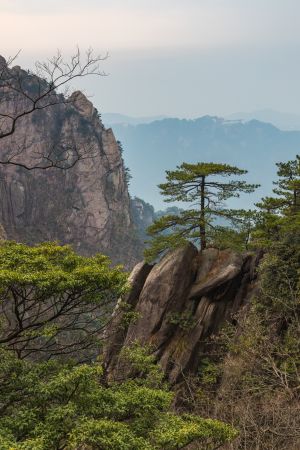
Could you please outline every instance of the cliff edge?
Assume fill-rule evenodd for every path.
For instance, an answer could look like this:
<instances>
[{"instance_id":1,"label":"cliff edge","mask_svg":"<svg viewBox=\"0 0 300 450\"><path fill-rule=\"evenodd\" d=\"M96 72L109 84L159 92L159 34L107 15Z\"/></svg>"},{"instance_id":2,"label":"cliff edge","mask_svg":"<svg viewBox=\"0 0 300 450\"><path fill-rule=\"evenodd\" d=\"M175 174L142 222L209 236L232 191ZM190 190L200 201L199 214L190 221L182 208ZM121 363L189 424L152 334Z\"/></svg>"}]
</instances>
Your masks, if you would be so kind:
<instances>
[{"instance_id":1,"label":"cliff edge","mask_svg":"<svg viewBox=\"0 0 300 450\"><path fill-rule=\"evenodd\" d=\"M45 170L37 169L29 171L22 167L10 165L0 165L0 221L8 239L34 244L43 241L57 241L62 244L71 244L80 254L89 255L101 252L110 256L114 263L124 263L130 268L141 258L142 244L135 236L135 231L130 212L130 203L123 159L117 142L111 129L105 129L95 108L82 92L76 91L67 99L56 93L51 97L52 105L23 117L19 120L13 135L0 140L0 152L2 159L7 155L15 155L13 161L21 160L27 166L33 165L40 155L58 152L69 154L78 150L86 156L78 161L73 167L66 170L54 168ZM15 79L25 79L23 85L26 92L31 93L46 82L16 66L6 71ZM14 95L7 89L1 93L0 112L10 112L25 107L18 95Z\"/></svg>"}]
</instances>

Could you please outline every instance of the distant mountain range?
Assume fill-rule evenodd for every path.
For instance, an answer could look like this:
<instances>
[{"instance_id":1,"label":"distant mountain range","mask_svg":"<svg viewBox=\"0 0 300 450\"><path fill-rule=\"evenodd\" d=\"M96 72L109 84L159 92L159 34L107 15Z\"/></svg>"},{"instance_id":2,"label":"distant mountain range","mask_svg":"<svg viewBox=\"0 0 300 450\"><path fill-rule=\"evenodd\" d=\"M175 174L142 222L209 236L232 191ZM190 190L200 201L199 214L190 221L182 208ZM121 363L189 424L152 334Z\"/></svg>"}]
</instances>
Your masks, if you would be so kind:
<instances>
[{"instance_id":1,"label":"distant mountain range","mask_svg":"<svg viewBox=\"0 0 300 450\"><path fill-rule=\"evenodd\" d=\"M116 124L120 124L127 125L125 124L135 125L143 123L148 123L166 118L167 117L162 115L160 116L138 117L134 117L117 113L102 113L101 116L102 121L105 127L109 128Z\"/></svg>"},{"instance_id":2,"label":"distant mountain range","mask_svg":"<svg viewBox=\"0 0 300 450\"><path fill-rule=\"evenodd\" d=\"M289 113L285 113L267 109L263 110L260 110L248 113L242 112L232 114L226 117L226 119L233 120L240 120L244 121L257 120L264 122L270 123L282 130L300 130L300 115Z\"/></svg>"},{"instance_id":3,"label":"distant mountain range","mask_svg":"<svg viewBox=\"0 0 300 450\"><path fill-rule=\"evenodd\" d=\"M113 130L117 138L122 142L125 162L130 169L133 178L130 183L131 195L140 197L151 204L158 210L166 207L156 186L165 180L165 170L172 169L182 162L211 161L228 163L249 170L248 179L263 186L252 196L243 196L237 204L243 207L249 207L262 196L271 193L273 180L277 178L275 162L291 159L300 151L300 131L283 131L270 124L256 120L245 121L227 120L218 117L205 116L192 120L169 118L141 124L117 123L113 125Z\"/></svg>"},{"instance_id":4,"label":"distant mountain range","mask_svg":"<svg viewBox=\"0 0 300 450\"><path fill-rule=\"evenodd\" d=\"M247 122L251 120L257 120L262 122L269 123L282 130L289 131L300 130L300 114L287 113L276 111L269 109L262 110L258 110L251 112L239 112L224 116L225 119L229 121L238 121ZM135 117L117 113L102 113L102 121L106 127L111 127L116 124L131 125L136 125L144 123L150 123L156 121L172 117L163 115L157 116Z\"/></svg>"}]
</instances>

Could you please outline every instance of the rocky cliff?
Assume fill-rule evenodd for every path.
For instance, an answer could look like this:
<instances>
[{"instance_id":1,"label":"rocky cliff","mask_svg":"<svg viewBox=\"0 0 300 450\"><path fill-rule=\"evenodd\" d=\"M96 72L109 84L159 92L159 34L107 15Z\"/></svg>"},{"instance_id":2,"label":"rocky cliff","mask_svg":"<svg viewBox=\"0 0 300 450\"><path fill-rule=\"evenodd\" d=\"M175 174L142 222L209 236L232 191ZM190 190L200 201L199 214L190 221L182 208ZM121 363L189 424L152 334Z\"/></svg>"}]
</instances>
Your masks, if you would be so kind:
<instances>
[{"instance_id":1,"label":"rocky cliff","mask_svg":"<svg viewBox=\"0 0 300 450\"><path fill-rule=\"evenodd\" d=\"M63 244L71 244L80 254L89 255L100 251L112 257L113 261L125 263L129 267L135 264L141 253L141 244L135 236L135 231L130 212L130 202L125 175L123 160L112 130L104 127L93 104L78 90L66 102L61 94L56 94L57 104L35 112L22 118L19 122L13 135L0 141L0 156L16 154L13 161L20 160L26 165L31 166L43 155L71 149L83 152L87 156L68 170L54 168L45 170L27 170L21 167L10 165L0 166L0 222L8 239L32 243L48 240L55 240ZM18 67L7 69L16 78L26 80L25 88L29 93L44 84L42 80L30 75ZM18 98L6 90L2 95L0 104L2 113L23 107Z\"/></svg>"},{"instance_id":2,"label":"rocky cliff","mask_svg":"<svg viewBox=\"0 0 300 450\"><path fill-rule=\"evenodd\" d=\"M174 206L165 208L164 210L155 211L154 207L148 203L137 197L131 198L131 209L133 221L135 225L137 233L141 241L145 242L149 240L149 236L147 232L148 227L156 220L163 216L170 215L177 215L184 210Z\"/></svg>"},{"instance_id":3,"label":"rocky cliff","mask_svg":"<svg viewBox=\"0 0 300 450\"><path fill-rule=\"evenodd\" d=\"M129 346L136 342L149 345L171 383L178 383L185 374L196 372L209 339L218 332L220 326L244 305L248 302L256 287L256 269L260 256L247 253L237 254L229 250L220 251L212 248L206 249L200 255L194 245L190 244L165 256L160 263L153 266L143 263L137 265L130 276L131 290L126 297L117 306L107 333L108 339L104 354L107 373L110 378L117 378L124 375L127 370L121 355L122 348ZM134 312L133 318L128 325L127 316L128 311Z\"/></svg>"},{"instance_id":4,"label":"rocky cliff","mask_svg":"<svg viewBox=\"0 0 300 450\"><path fill-rule=\"evenodd\" d=\"M131 207L132 217L139 237L142 242L146 242L149 238L147 234L147 229L154 221L156 217L156 214L153 206L148 203L137 197L131 198Z\"/></svg>"}]
</instances>

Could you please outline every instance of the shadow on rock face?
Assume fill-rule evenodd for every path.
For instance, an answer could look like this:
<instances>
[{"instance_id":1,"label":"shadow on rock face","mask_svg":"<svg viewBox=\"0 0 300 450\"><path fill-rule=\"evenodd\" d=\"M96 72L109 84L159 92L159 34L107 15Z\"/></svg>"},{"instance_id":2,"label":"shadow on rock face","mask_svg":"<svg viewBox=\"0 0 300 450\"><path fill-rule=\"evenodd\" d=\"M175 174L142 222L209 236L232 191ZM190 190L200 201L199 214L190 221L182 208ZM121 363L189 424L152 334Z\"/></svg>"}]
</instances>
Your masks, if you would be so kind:
<instances>
[{"instance_id":1,"label":"shadow on rock face","mask_svg":"<svg viewBox=\"0 0 300 450\"><path fill-rule=\"evenodd\" d=\"M158 361L172 384L179 382L185 373L194 373L199 364L201 351L205 341L217 333L223 322L248 302L256 288L256 270L260 256L247 253L238 254L230 250L220 250L209 248L200 253L192 243L169 253L153 268L143 263L137 265L131 276L132 287L126 299L136 314L135 320L131 322L120 331L121 315L119 310L119 323L113 320L108 330L108 336L104 358L109 378L118 378L121 372L123 376L126 371L119 354L123 347L127 347L135 342L150 345Z\"/></svg>"}]
</instances>

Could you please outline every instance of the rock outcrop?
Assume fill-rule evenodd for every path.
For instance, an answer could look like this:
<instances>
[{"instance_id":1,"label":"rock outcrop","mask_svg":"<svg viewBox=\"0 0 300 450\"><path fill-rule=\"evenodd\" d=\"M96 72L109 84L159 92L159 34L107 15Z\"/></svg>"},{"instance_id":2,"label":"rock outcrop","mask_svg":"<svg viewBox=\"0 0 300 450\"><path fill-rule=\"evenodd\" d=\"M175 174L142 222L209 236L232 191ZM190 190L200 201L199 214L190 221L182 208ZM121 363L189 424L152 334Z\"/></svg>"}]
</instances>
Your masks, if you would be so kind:
<instances>
[{"instance_id":1,"label":"rock outcrop","mask_svg":"<svg viewBox=\"0 0 300 450\"><path fill-rule=\"evenodd\" d=\"M19 120L13 136L0 140L0 148L1 160L5 159L5 155L15 155L12 161L19 161L28 166L35 165L40 156L51 152L62 151L71 152L75 149L87 156L79 161L71 169L65 170L55 168L29 171L19 166L7 165L0 165L0 193L1 197L0 222L8 239L32 243L48 240L55 240L63 244L70 244L81 254L90 255L100 251L110 256L114 262L124 263L131 268L141 257L142 245L136 235L130 212L130 203L125 174L124 164L118 144L111 129L105 129L97 112L90 101L80 92L74 92L66 102L61 94L55 94L51 101L56 104L28 115ZM45 82L17 67L7 70L16 77L25 78L24 87L29 93ZM7 90L1 94L0 112L13 111L17 108L23 108L21 98L8 95ZM3 67L5 62L2 57L0 63Z\"/></svg>"},{"instance_id":2,"label":"rock outcrop","mask_svg":"<svg viewBox=\"0 0 300 450\"><path fill-rule=\"evenodd\" d=\"M147 228L153 223L156 218L154 207L148 203L137 197L131 198L131 208L132 216L138 235L143 242L147 241L150 238L147 234Z\"/></svg>"},{"instance_id":3,"label":"rock outcrop","mask_svg":"<svg viewBox=\"0 0 300 450\"><path fill-rule=\"evenodd\" d=\"M137 265L131 276L132 287L128 297L122 300L127 304L125 309L119 305L107 332L108 336L104 357L107 374L111 378L116 378L127 369L120 354L123 347L127 347L136 342L151 345L153 352L171 383L175 384L181 380L184 374L196 372L206 343L216 333L224 322L248 302L256 288L256 269L261 256L248 253L238 254L230 250L207 249L199 254L194 245L190 244L166 255L161 262L151 268L142 264ZM128 308L135 313L134 319L128 324L121 319L127 314Z\"/></svg>"}]
</instances>

